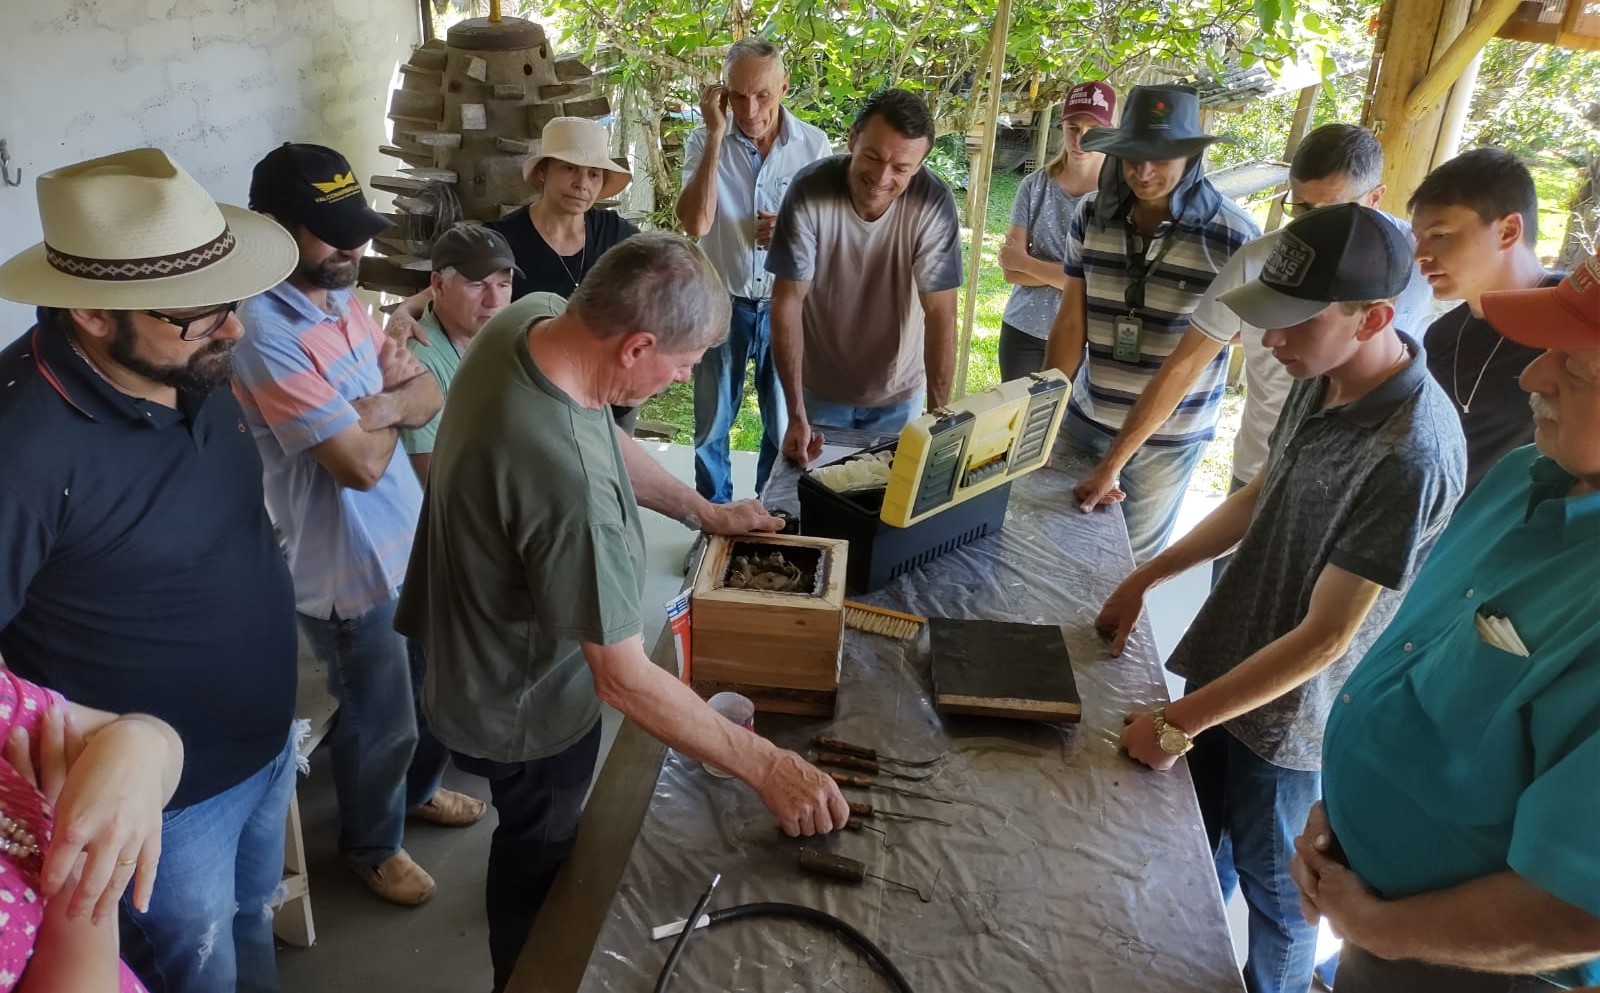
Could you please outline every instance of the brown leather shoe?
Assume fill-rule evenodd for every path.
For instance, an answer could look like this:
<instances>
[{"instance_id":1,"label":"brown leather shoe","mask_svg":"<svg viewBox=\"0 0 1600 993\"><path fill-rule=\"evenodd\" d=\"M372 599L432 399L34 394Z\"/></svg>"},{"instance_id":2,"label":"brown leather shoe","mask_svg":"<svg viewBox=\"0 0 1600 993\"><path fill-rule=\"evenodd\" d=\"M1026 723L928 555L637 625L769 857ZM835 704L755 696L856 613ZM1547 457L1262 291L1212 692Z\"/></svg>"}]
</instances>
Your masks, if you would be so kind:
<instances>
[{"instance_id":1,"label":"brown leather shoe","mask_svg":"<svg viewBox=\"0 0 1600 993\"><path fill-rule=\"evenodd\" d=\"M412 811L412 815L422 820L444 827L465 827L477 822L486 812L485 802L458 792L440 788L432 798Z\"/></svg>"},{"instance_id":2,"label":"brown leather shoe","mask_svg":"<svg viewBox=\"0 0 1600 993\"><path fill-rule=\"evenodd\" d=\"M405 906L415 906L425 903L434 895L436 885L432 877L411 859L408 853L402 849L379 865L376 869L368 869L356 863L347 861L348 865L377 896L394 903Z\"/></svg>"}]
</instances>

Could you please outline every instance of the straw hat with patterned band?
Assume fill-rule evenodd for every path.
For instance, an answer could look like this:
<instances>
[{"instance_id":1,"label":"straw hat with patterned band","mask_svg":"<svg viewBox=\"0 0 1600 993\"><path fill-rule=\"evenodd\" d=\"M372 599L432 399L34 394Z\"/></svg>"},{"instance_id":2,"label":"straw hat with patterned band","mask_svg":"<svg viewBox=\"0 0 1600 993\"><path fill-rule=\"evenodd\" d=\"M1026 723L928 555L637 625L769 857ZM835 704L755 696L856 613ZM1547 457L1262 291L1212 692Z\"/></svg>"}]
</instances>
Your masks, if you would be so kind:
<instances>
[{"instance_id":1,"label":"straw hat with patterned band","mask_svg":"<svg viewBox=\"0 0 1600 993\"><path fill-rule=\"evenodd\" d=\"M239 207L217 204L194 179L159 149L148 148L127 151L41 173L35 182L44 241L0 265L0 297L41 307L125 310L173 310L225 304L248 298L281 282L296 266L299 252L293 239L274 221Z\"/></svg>"},{"instance_id":2,"label":"straw hat with patterned band","mask_svg":"<svg viewBox=\"0 0 1600 993\"><path fill-rule=\"evenodd\" d=\"M543 183L535 175L535 169L544 160L552 158L578 166L603 170L607 173L598 199L612 198L631 182L632 173L609 156L609 140L605 127L587 118L559 117L547 122L541 134L541 151L524 162L523 173L525 180L537 190L542 190Z\"/></svg>"}]
</instances>

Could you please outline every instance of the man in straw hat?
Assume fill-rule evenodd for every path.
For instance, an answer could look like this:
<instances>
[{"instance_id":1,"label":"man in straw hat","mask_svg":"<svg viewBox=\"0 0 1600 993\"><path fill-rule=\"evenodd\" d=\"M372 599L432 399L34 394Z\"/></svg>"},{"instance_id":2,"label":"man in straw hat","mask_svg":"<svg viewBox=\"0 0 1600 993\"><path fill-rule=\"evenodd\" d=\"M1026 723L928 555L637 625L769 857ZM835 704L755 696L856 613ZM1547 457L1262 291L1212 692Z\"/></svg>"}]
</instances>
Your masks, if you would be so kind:
<instances>
[{"instance_id":1,"label":"man in straw hat","mask_svg":"<svg viewBox=\"0 0 1600 993\"><path fill-rule=\"evenodd\" d=\"M296 769L293 736L297 649L290 578L263 504L261 462L227 381L242 328L233 308L294 269L295 245L275 224L240 208L217 205L190 176L159 150L142 148L41 173L36 184L44 241L0 266L0 296L39 307L37 324L0 355L0 532L7 565L0 573L0 654L9 668L93 708L159 716L178 730L187 751L181 780L163 819L159 874L147 913L122 906L122 954L150 989L199 993L277 990L271 912L282 871L285 815ZM136 869L132 856L113 865L85 865L125 885Z\"/></svg>"},{"instance_id":2,"label":"man in straw hat","mask_svg":"<svg viewBox=\"0 0 1600 993\"><path fill-rule=\"evenodd\" d=\"M1387 630L1351 674L1326 726L1322 797L1297 841L1293 868L1307 921L1325 918L1345 940L1335 983L1340 993L1520 993L1600 985L1600 858L1596 858L1595 825L1600 819L1600 446L1600 261L1591 258L1555 287L1486 292L1480 297L1484 318L1509 340L1541 352L1520 374L1535 426L1535 442L1504 455L1463 501Z\"/></svg>"},{"instance_id":3,"label":"man in straw hat","mask_svg":"<svg viewBox=\"0 0 1600 993\"><path fill-rule=\"evenodd\" d=\"M368 206L348 160L324 146L288 143L260 160L252 175L249 206L277 221L298 243L298 263L288 277L240 308L249 334L239 351L234 384L264 462L266 506L284 535L300 627L328 670L329 690L339 702L340 716L329 736L341 820L340 849L347 865L381 898L403 905L417 905L432 897L434 880L401 848L406 811L446 827L473 823L484 811L484 803L439 786L448 755L418 719L412 684L422 677L391 621L421 505L421 488L398 442L400 430L426 426L442 404L437 381L407 350L386 338L351 290L368 241L391 224Z\"/></svg>"},{"instance_id":4,"label":"man in straw hat","mask_svg":"<svg viewBox=\"0 0 1600 993\"><path fill-rule=\"evenodd\" d=\"M489 779L499 820L490 848L485 898L496 991L505 988L545 896L573 845L600 744L600 702L607 702L648 733L689 756L728 770L755 790L789 835L827 833L844 825L849 811L836 785L810 763L721 717L680 681L651 662L641 636L645 566L639 506L719 535L778 530L782 524L753 499L714 505L674 478L603 413L609 403L637 405L675 381L684 383L704 350L725 336L730 315L727 290L702 253L683 236L652 231L610 251L567 302L553 294L531 294L488 322L460 367L440 430L421 524L396 622L423 644L430 660L425 699L429 720L462 769Z\"/></svg>"},{"instance_id":5,"label":"man in straw hat","mask_svg":"<svg viewBox=\"0 0 1600 993\"><path fill-rule=\"evenodd\" d=\"M1465 474L1465 445L1444 393L1428 373L1419 345L1393 325L1396 299L1412 277L1411 246L1398 227L1372 208L1347 203L1310 212L1285 228L1258 278L1220 298L1253 326L1267 329L1263 342L1296 381L1284 405L1266 469L1187 534L1132 574L1109 599L1096 624L1114 633L1113 651L1119 653L1150 587L1236 547L1235 556L1168 662L1169 670L1189 680L1186 694L1161 711L1130 715L1121 740L1131 756L1155 769L1169 768L1186 752L1225 900L1239 885L1251 911L1245 987L1253 993L1302 993L1312 980L1317 930L1301 920L1289 867L1293 832L1316 799L1322 726L1349 669L1384 628L1459 497Z\"/></svg>"},{"instance_id":6,"label":"man in straw hat","mask_svg":"<svg viewBox=\"0 0 1600 993\"><path fill-rule=\"evenodd\" d=\"M796 172L832 152L826 135L783 108L790 81L779 50L768 40L750 36L731 45L724 60L723 81L704 88L701 101L702 125L691 131L684 148L683 189L675 211L687 234L696 237L730 290L733 311L727 342L709 348L694 372L695 484L700 495L716 502L729 502L733 493L728 436L744 400L746 367L754 363L754 384L763 426L754 486L757 494L764 488L785 432L784 396L770 344L772 277L764 265L778 208Z\"/></svg>"},{"instance_id":7,"label":"man in straw hat","mask_svg":"<svg viewBox=\"0 0 1600 993\"><path fill-rule=\"evenodd\" d=\"M1233 254L1260 231L1243 211L1220 195L1204 177L1203 151L1217 139L1200 131L1198 100L1193 90L1179 86L1137 86L1127 95L1120 127L1093 129L1081 142L1083 149L1107 153L1098 190L1083 198L1068 235L1062 300L1047 343L1046 364L1075 377L1064 431L1075 447L1097 459L1106 454L1146 387L1179 344L1207 287ZM1146 562L1164 546L1174 524L1189 477L1214 433L1224 387L1226 364L1219 351L1174 409L1122 468L1118 481L1099 501L1122 502L1135 562Z\"/></svg>"},{"instance_id":8,"label":"man in straw hat","mask_svg":"<svg viewBox=\"0 0 1600 993\"><path fill-rule=\"evenodd\" d=\"M820 160L797 175L781 205L765 267L774 275L771 342L789 413L782 453L803 464L819 456L824 437L813 424L897 434L910 419L949 400L955 364L956 291L962 281L960 223L953 195L945 183L924 166L935 137L934 119L922 98L904 89L885 89L871 96L850 127L849 153Z\"/></svg>"}]
</instances>

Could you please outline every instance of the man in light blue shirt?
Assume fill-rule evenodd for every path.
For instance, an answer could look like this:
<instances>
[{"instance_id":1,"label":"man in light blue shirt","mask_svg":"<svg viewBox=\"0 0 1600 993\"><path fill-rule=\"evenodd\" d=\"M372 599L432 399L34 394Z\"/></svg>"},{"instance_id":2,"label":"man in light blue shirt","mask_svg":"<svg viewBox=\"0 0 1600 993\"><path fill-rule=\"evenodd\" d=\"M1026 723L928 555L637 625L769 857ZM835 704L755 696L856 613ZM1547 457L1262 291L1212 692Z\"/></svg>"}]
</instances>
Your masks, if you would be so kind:
<instances>
[{"instance_id":1,"label":"man in light blue shirt","mask_svg":"<svg viewBox=\"0 0 1600 993\"><path fill-rule=\"evenodd\" d=\"M703 497L721 504L732 499L729 447L730 430L743 402L746 366L755 362L755 384L763 427L755 489L764 487L786 430L784 396L770 349L770 303L773 277L764 266L777 212L793 176L806 165L833 153L825 134L781 107L790 82L777 48L761 38L746 38L731 46L725 60L724 82L706 87L700 104L704 123L690 134L684 152L683 188L676 214L688 234L697 238L732 295L733 310L727 342L708 350L694 373L696 488Z\"/></svg>"},{"instance_id":2,"label":"man in light blue shirt","mask_svg":"<svg viewBox=\"0 0 1600 993\"><path fill-rule=\"evenodd\" d=\"M1324 739L1324 796L1297 842L1293 869L1307 920L1322 916L1346 939L1334 985L1342 993L1517 993L1600 984L1600 849L1594 834L1600 815L1600 417L1600 262L1590 259L1558 287L1483 294L1484 315L1495 329L1517 344L1546 349L1520 375L1535 421L1535 445L1514 450L1489 471L1457 511L1389 628L1356 667L1333 706Z\"/></svg>"}]
</instances>

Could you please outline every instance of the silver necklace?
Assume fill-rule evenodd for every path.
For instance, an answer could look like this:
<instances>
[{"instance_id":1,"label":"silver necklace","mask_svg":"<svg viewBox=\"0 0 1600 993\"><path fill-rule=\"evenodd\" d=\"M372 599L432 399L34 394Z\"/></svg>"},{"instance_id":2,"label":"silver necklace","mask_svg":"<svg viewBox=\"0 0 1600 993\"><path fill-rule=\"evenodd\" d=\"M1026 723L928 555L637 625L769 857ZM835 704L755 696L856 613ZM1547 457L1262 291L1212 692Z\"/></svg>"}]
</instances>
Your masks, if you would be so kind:
<instances>
[{"instance_id":1,"label":"silver necklace","mask_svg":"<svg viewBox=\"0 0 1600 993\"><path fill-rule=\"evenodd\" d=\"M587 246L586 242L579 254L578 268L576 276L566 262L564 257L559 252L552 249L562 267L571 280L574 292L579 284L579 278L584 271Z\"/></svg>"},{"instance_id":2,"label":"silver necklace","mask_svg":"<svg viewBox=\"0 0 1600 993\"><path fill-rule=\"evenodd\" d=\"M1463 415L1467 414L1489 366L1505 340L1503 336L1498 336L1495 344L1479 373L1465 401L1461 401L1461 393L1459 385L1459 362L1465 327L1472 315L1469 307L1458 327L1456 349L1453 357L1452 374L1452 381L1454 398Z\"/></svg>"},{"instance_id":3,"label":"silver necklace","mask_svg":"<svg viewBox=\"0 0 1600 993\"><path fill-rule=\"evenodd\" d=\"M35 836L21 823L0 812L0 852L17 858L26 858L39 854L40 850Z\"/></svg>"}]
</instances>

